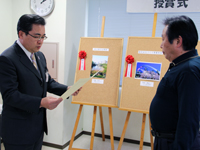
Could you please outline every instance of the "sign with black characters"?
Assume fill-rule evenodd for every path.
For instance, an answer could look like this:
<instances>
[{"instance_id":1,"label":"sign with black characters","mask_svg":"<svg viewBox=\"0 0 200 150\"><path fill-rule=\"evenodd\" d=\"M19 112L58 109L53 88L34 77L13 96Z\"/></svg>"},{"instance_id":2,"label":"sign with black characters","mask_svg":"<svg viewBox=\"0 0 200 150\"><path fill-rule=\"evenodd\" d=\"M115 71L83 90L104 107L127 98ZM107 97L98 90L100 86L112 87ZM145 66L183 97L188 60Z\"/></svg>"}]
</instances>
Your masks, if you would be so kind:
<instances>
[{"instance_id":1,"label":"sign with black characters","mask_svg":"<svg viewBox=\"0 0 200 150\"><path fill-rule=\"evenodd\" d=\"M200 4L200 0L127 0L127 12L132 13L139 13L137 12L143 13L151 13L168 12L200 12L199 6Z\"/></svg>"}]
</instances>

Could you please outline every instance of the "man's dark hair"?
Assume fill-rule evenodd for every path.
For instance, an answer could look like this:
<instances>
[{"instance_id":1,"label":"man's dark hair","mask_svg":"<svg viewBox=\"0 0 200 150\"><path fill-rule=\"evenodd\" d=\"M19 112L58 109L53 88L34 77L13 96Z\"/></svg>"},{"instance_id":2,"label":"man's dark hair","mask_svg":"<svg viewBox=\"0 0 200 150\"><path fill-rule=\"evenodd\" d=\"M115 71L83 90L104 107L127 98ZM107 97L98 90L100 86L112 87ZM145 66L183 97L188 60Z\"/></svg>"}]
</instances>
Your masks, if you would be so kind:
<instances>
[{"instance_id":1,"label":"man's dark hair","mask_svg":"<svg viewBox=\"0 0 200 150\"><path fill-rule=\"evenodd\" d=\"M45 18L40 17L39 15L31 14L24 14L26 15L22 15L19 20L17 26L17 33L18 35L20 30L26 33L27 36L28 32L32 30L32 25L35 24L41 25L45 25L46 23L44 19Z\"/></svg>"},{"instance_id":2,"label":"man's dark hair","mask_svg":"<svg viewBox=\"0 0 200 150\"><path fill-rule=\"evenodd\" d=\"M194 23L189 17L185 16L177 16L179 17L166 18L163 23L165 26L168 25L168 30L167 28L166 34L170 43L172 44L174 39L179 38L177 37L181 36L183 40L183 49L186 50L191 50L195 49L196 46L198 41L198 35L197 30Z\"/></svg>"}]
</instances>

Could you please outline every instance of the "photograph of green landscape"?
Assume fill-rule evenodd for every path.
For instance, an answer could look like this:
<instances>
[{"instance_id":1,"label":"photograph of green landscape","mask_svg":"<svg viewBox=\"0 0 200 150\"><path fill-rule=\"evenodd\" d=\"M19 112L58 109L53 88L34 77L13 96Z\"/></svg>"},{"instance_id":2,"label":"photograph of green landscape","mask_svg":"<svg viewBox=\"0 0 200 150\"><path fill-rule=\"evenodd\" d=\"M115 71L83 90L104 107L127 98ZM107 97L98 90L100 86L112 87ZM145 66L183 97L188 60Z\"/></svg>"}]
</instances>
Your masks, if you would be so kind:
<instances>
[{"instance_id":1,"label":"photograph of green landscape","mask_svg":"<svg viewBox=\"0 0 200 150\"><path fill-rule=\"evenodd\" d=\"M93 77L102 78L106 78L107 67L108 57L108 56L93 55L92 59L91 70L90 76L93 76L97 71L98 73Z\"/></svg>"}]
</instances>

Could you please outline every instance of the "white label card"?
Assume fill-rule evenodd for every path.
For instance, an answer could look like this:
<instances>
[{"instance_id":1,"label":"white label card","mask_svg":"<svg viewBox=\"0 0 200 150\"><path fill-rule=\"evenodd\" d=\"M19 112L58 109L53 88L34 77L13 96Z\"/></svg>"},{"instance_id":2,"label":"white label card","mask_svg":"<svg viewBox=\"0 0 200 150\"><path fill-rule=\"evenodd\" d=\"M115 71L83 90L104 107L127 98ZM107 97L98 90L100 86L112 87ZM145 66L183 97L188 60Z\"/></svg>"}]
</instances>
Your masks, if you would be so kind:
<instances>
[{"instance_id":1,"label":"white label card","mask_svg":"<svg viewBox=\"0 0 200 150\"><path fill-rule=\"evenodd\" d=\"M154 86L154 82L141 81L140 82L140 86L142 86L153 87Z\"/></svg>"},{"instance_id":2,"label":"white label card","mask_svg":"<svg viewBox=\"0 0 200 150\"><path fill-rule=\"evenodd\" d=\"M104 84L104 80L98 79L92 79L92 83L100 84Z\"/></svg>"},{"instance_id":3,"label":"white label card","mask_svg":"<svg viewBox=\"0 0 200 150\"><path fill-rule=\"evenodd\" d=\"M109 48L93 48L93 51L109 51Z\"/></svg>"},{"instance_id":4,"label":"white label card","mask_svg":"<svg viewBox=\"0 0 200 150\"><path fill-rule=\"evenodd\" d=\"M159 55L163 55L163 52L161 51L148 51L140 50L139 49L138 54L148 54Z\"/></svg>"}]
</instances>

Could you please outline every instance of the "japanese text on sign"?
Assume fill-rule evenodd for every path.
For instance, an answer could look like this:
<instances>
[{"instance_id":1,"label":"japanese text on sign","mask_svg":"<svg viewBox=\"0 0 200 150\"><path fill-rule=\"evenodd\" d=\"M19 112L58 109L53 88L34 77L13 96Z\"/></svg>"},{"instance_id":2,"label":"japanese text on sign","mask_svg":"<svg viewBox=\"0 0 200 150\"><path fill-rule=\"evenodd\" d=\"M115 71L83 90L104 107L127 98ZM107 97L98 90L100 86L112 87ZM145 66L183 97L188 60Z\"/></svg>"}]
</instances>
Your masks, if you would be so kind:
<instances>
[{"instance_id":1,"label":"japanese text on sign","mask_svg":"<svg viewBox=\"0 0 200 150\"><path fill-rule=\"evenodd\" d=\"M137 13L142 12L140 13L145 13L166 12L200 12L199 5L200 7L200 0L127 0L127 12L130 13Z\"/></svg>"},{"instance_id":2,"label":"japanese text on sign","mask_svg":"<svg viewBox=\"0 0 200 150\"><path fill-rule=\"evenodd\" d=\"M187 8L188 6L188 4L186 4L186 1L190 1L188 0L154 0L154 8L168 8L169 7L174 8L176 1L178 5L177 4L177 8L183 7Z\"/></svg>"}]
</instances>

